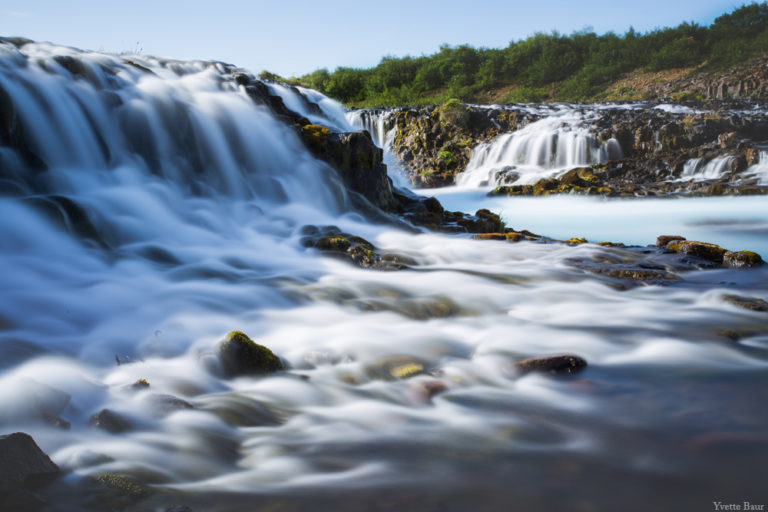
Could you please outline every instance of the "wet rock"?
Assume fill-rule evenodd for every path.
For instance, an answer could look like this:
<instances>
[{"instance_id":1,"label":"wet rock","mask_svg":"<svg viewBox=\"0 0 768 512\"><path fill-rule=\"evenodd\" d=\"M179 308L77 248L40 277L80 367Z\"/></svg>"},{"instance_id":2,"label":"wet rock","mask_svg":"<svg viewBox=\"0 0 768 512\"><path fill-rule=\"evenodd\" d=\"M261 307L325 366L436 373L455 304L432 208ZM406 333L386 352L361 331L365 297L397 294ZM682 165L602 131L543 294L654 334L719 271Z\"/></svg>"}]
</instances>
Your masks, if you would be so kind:
<instances>
[{"instance_id":1,"label":"wet rock","mask_svg":"<svg viewBox=\"0 0 768 512\"><path fill-rule=\"evenodd\" d=\"M569 354L558 355L530 358L519 361L514 364L519 373L524 374L532 372L537 372L559 374L571 374L576 373L584 369L587 365L587 361L578 356Z\"/></svg>"},{"instance_id":2,"label":"wet rock","mask_svg":"<svg viewBox=\"0 0 768 512\"><path fill-rule=\"evenodd\" d=\"M365 366L365 372L370 378L374 378L386 380L407 379L418 375L422 375L426 374L426 362L420 359L406 355L393 355Z\"/></svg>"},{"instance_id":3,"label":"wet rock","mask_svg":"<svg viewBox=\"0 0 768 512\"><path fill-rule=\"evenodd\" d=\"M383 151L375 145L368 131L344 133L331 133L326 127L309 124L301 127L300 134L305 143L315 157L326 162L338 172L345 185L351 190L363 196L374 205L386 211L396 211L396 201L393 195L392 184L387 174L387 169L383 162Z\"/></svg>"},{"instance_id":4,"label":"wet rock","mask_svg":"<svg viewBox=\"0 0 768 512\"><path fill-rule=\"evenodd\" d=\"M642 268L607 268L597 270L594 272L606 275L613 278L626 280L639 281L671 281L680 279L677 275L664 271L644 269Z\"/></svg>"},{"instance_id":5,"label":"wet rock","mask_svg":"<svg viewBox=\"0 0 768 512\"><path fill-rule=\"evenodd\" d=\"M581 237L574 237L564 242L570 245L578 245L588 243L588 242L585 238Z\"/></svg>"},{"instance_id":6,"label":"wet rock","mask_svg":"<svg viewBox=\"0 0 768 512\"><path fill-rule=\"evenodd\" d=\"M4 491L23 488L33 489L50 481L58 474L59 469L39 447L31 436L25 433L19 432L0 436L0 501Z\"/></svg>"},{"instance_id":7,"label":"wet rock","mask_svg":"<svg viewBox=\"0 0 768 512\"><path fill-rule=\"evenodd\" d=\"M147 380L147 379L142 378L138 378L132 385L131 383L131 389L136 390L142 390L150 388L150 384Z\"/></svg>"},{"instance_id":8,"label":"wet rock","mask_svg":"<svg viewBox=\"0 0 768 512\"><path fill-rule=\"evenodd\" d=\"M661 235L657 237L656 243L656 247L661 248L666 248L669 243L675 241L679 242L687 240L684 237L676 235Z\"/></svg>"},{"instance_id":9,"label":"wet rock","mask_svg":"<svg viewBox=\"0 0 768 512\"><path fill-rule=\"evenodd\" d=\"M737 306L754 311L761 312L768 312L768 302L762 299L731 294L727 294L722 297L724 301L728 302Z\"/></svg>"},{"instance_id":10,"label":"wet rock","mask_svg":"<svg viewBox=\"0 0 768 512\"><path fill-rule=\"evenodd\" d=\"M220 343L218 349L218 355L223 370L226 376L231 377L243 375L263 375L273 373L284 369L284 366L278 357L267 347L257 344L241 331L232 331Z\"/></svg>"},{"instance_id":11,"label":"wet rock","mask_svg":"<svg viewBox=\"0 0 768 512\"><path fill-rule=\"evenodd\" d=\"M121 415L109 409L104 409L97 413L92 415L89 421L89 425L106 431L114 434L124 432L131 429L132 427L131 423Z\"/></svg>"},{"instance_id":12,"label":"wet rock","mask_svg":"<svg viewBox=\"0 0 768 512\"><path fill-rule=\"evenodd\" d=\"M180 410L185 410L194 409L194 406L190 403L173 395L163 394L151 394L146 399L146 403L148 403L153 413L159 417L165 417Z\"/></svg>"},{"instance_id":13,"label":"wet rock","mask_svg":"<svg viewBox=\"0 0 768 512\"><path fill-rule=\"evenodd\" d=\"M733 268L749 268L762 265L763 261L760 255L751 251L735 251L737 252L728 251L723 254L723 264Z\"/></svg>"},{"instance_id":14,"label":"wet rock","mask_svg":"<svg viewBox=\"0 0 768 512\"><path fill-rule=\"evenodd\" d=\"M477 211L473 217L463 218L458 220L457 223L465 228L469 233L494 233L504 231L504 225L499 216L496 214L486 209L481 209Z\"/></svg>"},{"instance_id":15,"label":"wet rock","mask_svg":"<svg viewBox=\"0 0 768 512\"><path fill-rule=\"evenodd\" d=\"M723 258L727 250L719 246L714 244L696 241L673 241L666 244L669 250L690 256L694 256L698 258L720 264L723 263Z\"/></svg>"}]
</instances>

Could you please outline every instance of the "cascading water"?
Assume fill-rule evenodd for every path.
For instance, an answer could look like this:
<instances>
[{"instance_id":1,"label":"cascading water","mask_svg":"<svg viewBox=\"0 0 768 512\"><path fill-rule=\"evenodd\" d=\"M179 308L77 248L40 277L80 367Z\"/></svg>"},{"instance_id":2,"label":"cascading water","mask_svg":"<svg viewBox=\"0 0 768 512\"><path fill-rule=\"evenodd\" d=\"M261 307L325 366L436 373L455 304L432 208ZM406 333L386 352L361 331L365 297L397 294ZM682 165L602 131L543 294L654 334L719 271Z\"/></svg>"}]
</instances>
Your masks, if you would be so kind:
<instances>
[{"instance_id":1,"label":"cascading water","mask_svg":"<svg viewBox=\"0 0 768 512\"><path fill-rule=\"evenodd\" d=\"M749 167L744 173L744 177L757 178L757 183L761 185L768 185L768 151L762 150L759 153L759 159L757 163Z\"/></svg>"},{"instance_id":2,"label":"cascading water","mask_svg":"<svg viewBox=\"0 0 768 512\"><path fill-rule=\"evenodd\" d=\"M736 159L731 156L715 157L707 162L701 158L695 158L687 161L684 165L683 171L678 181L703 181L723 178L726 173L730 170L730 166Z\"/></svg>"},{"instance_id":3,"label":"cascading water","mask_svg":"<svg viewBox=\"0 0 768 512\"><path fill-rule=\"evenodd\" d=\"M387 166L389 176L393 181L394 185L401 188L407 188L409 185L409 181L404 172L401 165L396 156L392 153L391 148L396 132L396 127L387 128L387 123L391 115L391 111L387 110L378 111L374 110L352 110L346 114L346 118L351 125L357 129L362 129L368 132L377 146L383 149L384 153L384 162Z\"/></svg>"},{"instance_id":4,"label":"cascading water","mask_svg":"<svg viewBox=\"0 0 768 512\"><path fill-rule=\"evenodd\" d=\"M253 101L224 64L110 56L42 44L0 45L0 290L0 423L2 433L28 431L66 473L46 497L54 510L164 510L183 503L197 510L244 510L273 507L283 510L500 510L513 503L524 509L624 509L631 498L645 507L688 509L713 500L712 491L749 498L764 486L766 339L764 314L724 302L723 295L735 293L766 299L766 269L693 271L687 266L669 268L680 277L664 286L632 286L573 265L573 260L661 265L641 253L592 245L480 242L461 235L417 234L367 222L349 209L335 172L309 155L293 130ZM301 246L303 224L331 224L409 258L414 269L387 273L361 269ZM290 368L273 376L224 378L217 371L216 342L237 328L275 351ZM298 115L345 130L338 105L314 92L269 85ZM581 376L520 375L513 364L522 357L574 351L590 363ZM117 496L103 485L104 474L126 475L143 485L143 493ZM92 416L106 409L123 419L107 428L90 426ZM578 137L567 143L570 130L549 145L579 146ZM592 149L567 150L575 162Z\"/></svg>"},{"instance_id":5,"label":"cascading water","mask_svg":"<svg viewBox=\"0 0 768 512\"><path fill-rule=\"evenodd\" d=\"M621 147L615 139L600 141L584 126L585 118L580 114L568 111L562 111L555 115L547 116L512 133L502 135L492 142L480 145L474 149L466 169L456 177L457 185L463 187L484 187L496 185L501 182L509 184L532 184L540 179L556 176L572 168L600 163L621 158Z\"/></svg>"}]
</instances>

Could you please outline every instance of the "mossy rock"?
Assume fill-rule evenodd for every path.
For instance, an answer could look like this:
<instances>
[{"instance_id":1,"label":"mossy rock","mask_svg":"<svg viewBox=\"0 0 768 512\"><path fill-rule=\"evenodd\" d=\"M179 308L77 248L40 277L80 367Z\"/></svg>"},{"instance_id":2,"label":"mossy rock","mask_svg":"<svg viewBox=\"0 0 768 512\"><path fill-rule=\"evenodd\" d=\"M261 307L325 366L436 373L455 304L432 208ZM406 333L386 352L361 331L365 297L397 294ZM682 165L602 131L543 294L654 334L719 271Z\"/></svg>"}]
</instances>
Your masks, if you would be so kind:
<instances>
[{"instance_id":1,"label":"mossy rock","mask_svg":"<svg viewBox=\"0 0 768 512\"><path fill-rule=\"evenodd\" d=\"M578 245L588 243L587 239L582 237L574 237L564 242L570 245Z\"/></svg>"},{"instance_id":2,"label":"mossy rock","mask_svg":"<svg viewBox=\"0 0 768 512\"><path fill-rule=\"evenodd\" d=\"M315 247L320 250L340 252L346 252L351 247L352 243L349 239L340 235L338 236L328 236L321 238L316 242Z\"/></svg>"},{"instance_id":3,"label":"mossy rock","mask_svg":"<svg viewBox=\"0 0 768 512\"><path fill-rule=\"evenodd\" d=\"M148 493L147 489L135 480L126 476L113 473L105 473L97 476L96 480L106 487L118 491L127 496L138 499L147 495Z\"/></svg>"},{"instance_id":4,"label":"mossy rock","mask_svg":"<svg viewBox=\"0 0 768 512\"><path fill-rule=\"evenodd\" d=\"M727 266L734 268L749 268L762 265L763 261L760 255L751 251L735 251L737 252L727 251L723 256L723 263Z\"/></svg>"},{"instance_id":5,"label":"mossy rock","mask_svg":"<svg viewBox=\"0 0 768 512\"><path fill-rule=\"evenodd\" d=\"M683 241L675 240L667 244L667 249L683 254L696 257L716 263L723 263L724 256L727 250L715 244L696 241Z\"/></svg>"},{"instance_id":6,"label":"mossy rock","mask_svg":"<svg viewBox=\"0 0 768 512\"><path fill-rule=\"evenodd\" d=\"M438 109L439 118L441 122L459 127L466 127L469 121L470 116L466 105L459 100L452 97L442 104Z\"/></svg>"},{"instance_id":7,"label":"mossy rock","mask_svg":"<svg viewBox=\"0 0 768 512\"><path fill-rule=\"evenodd\" d=\"M229 377L244 375L262 375L276 372L284 369L284 366L278 357L268 348L253 341L244 333L240 331L232 331L219 343L218 356L225 374Z\"/></svg>"},{"instance_id":8,"label":"mossy rock","mask_svg":"<svg viewBox=\"0 0 768 512\"><path fill-rule=\"evenodd\" d=\"M301 135L306 144L314 151L323 151L327 148L330 132L328 128L323 126L309 124L301 127Z\"/></svg>"},{"instance_id":9,"label":"mossy rock","mask_svg":"<svg viewBox=\"0 0 768 512\"><path fill-rule=\"evenodd\" d=\"M661 248L666 248L670 242L681 242L687 239L683 237L678 235L659 235L656 240L656 247Z\"/></svg>"},{"instance_id":10,"label":"mossy rock","mask_svg":"<svg viewBox=\"0 0 768 512\"><path fill-rule=\"evenodd\" d=\"M587 364L586 360L581 357L570 354L563 354L550 356L530 358L519 361L514 364L519 373L524 374L532 372L536 372L556 374L574 374L586 368Z\"/></svg>"},{"instance_id":11,"label":"mossy rock","mask_svg":"<svg viewBox=\"0 0 768 512\"><path fill-rule=\"evenodd\" d=\"M551 179L541 179L533 185L533 194L538 196L543 195L547 195L553 190L557 188L557 182Z\"/></svg>"}]
</instances>

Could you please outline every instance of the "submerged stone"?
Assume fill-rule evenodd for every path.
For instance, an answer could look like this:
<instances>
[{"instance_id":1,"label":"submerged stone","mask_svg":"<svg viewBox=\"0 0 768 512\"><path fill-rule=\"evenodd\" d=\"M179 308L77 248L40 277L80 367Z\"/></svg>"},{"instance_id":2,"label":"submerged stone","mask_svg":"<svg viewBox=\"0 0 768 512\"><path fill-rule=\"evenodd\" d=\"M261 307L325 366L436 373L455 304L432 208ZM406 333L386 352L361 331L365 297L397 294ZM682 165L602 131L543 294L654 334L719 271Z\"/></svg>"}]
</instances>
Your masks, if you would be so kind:
<instances>
[{"instance_id":1,"label":"submerged stone","mask_svg":"<svg viewBox=\"0 0 768 512\"><path fill-rule=\"evenodd\" d=\"M218 354L225 376L232 377L242 375L260 375L272 373L283 370L284 366L278 357L268 348L253 341L244 333L240 331L232 331L219 343Z\"/></svg>"},{"instance_id":2,"label":"submerged stone","mask_svg":"<svg viewBox=\"0 0 768 512\"><path fill-rule=\"evenodd\" d=\"M526 374L532 372L538 372L558 374L571 374L576 373L584 369L587 365L586 360L578 356L569 354L558 355L530 358L519 361L514 364L517 370L522 374Z\"/></svg>"},{"instance_id":3,"label":"submerged stone","mask_svg":"<svg viewBox=\"0 0 768 512\"><path fill-rule=\"evenodd\" d=\"M89 425L106 431L110 433L120 433L131 429L132 427L131 423L121 415L109 409L104 409L97 413L92 415L89 421Z\"/></svg>"},{"instance_id":4,"label":"submerged stone","mask_svg":"<svg viewBox=\"0 0 768 512\"><path fill-rule=\"evenodd\" d=\"M742 296L731 294L727 294L722 297L724 301L728 302L737 306L754 311L761 312L768 312L768 302L759 298Z\"/></svg>"}]
</instances>

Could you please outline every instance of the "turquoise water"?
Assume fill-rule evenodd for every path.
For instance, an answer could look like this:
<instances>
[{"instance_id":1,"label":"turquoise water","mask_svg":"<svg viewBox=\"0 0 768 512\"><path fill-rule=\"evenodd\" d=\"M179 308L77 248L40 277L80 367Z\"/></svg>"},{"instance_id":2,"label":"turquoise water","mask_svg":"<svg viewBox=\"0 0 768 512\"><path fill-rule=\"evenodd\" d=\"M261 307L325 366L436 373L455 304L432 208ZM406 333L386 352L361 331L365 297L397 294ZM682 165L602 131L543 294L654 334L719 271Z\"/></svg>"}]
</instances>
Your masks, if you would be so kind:
<instances>
[{"instance_id":1,"label":"turquoise water","mask_svg":"<svg viewBox=\"0 0 768 512\"><path fill-rule=\"evenodd\" d=\"M441 201L446 209L472 212L484 207L500 214L509 227L519 230L525 229L557 239L567 239L575 236L587 238L591 242L609 241L635 245L653 244L657 236L662 234L681 235L688 239L715 243L731 250L749 249L768 257L768 197L762 196L657 199L612 199L570 195L543 197L486 197L487 190L450 188L416 191L423 195L434 195Z\"/></svg>"}]
</instances>

